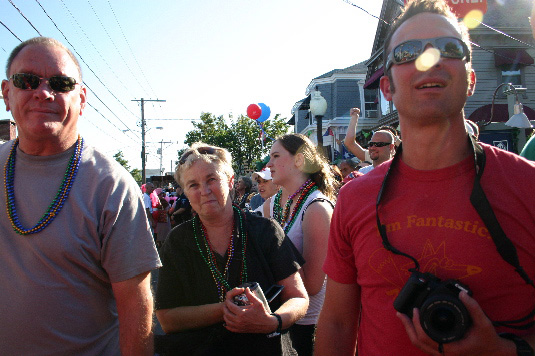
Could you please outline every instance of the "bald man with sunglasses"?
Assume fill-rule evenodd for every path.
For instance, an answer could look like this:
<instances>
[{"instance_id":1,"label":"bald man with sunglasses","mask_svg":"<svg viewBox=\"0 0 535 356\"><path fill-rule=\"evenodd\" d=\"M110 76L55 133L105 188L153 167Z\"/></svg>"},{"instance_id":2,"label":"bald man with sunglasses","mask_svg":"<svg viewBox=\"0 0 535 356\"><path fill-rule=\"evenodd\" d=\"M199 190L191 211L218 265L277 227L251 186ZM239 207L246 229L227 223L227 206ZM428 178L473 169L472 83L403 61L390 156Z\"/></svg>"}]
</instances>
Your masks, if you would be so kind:
<instances>
[{"instance_id":1,"label":"bald man with sunglasses","mask_svg":"<svg viewBox=\"0 0 535 356\"><path fill-rule=\"evenodd\" d=\"M403 141L394 158L341 188L332 220L327 257L323 268L328 277L325 302L318 323L315 355L333 355L333 344L337 355L354 355L358 345L358 355L394 355L398 356L443 355L533 355L535 302L535 191L531 185L535 178L535 164L516 155L475 141L466 131L464 123L464 104L474 90L476 77L471 67L472 58L467 30L450 11L444 0L415 0L408 2L403 13L390 28L384 47L385 76L381 78L380 87L386 99L393 102L398 111Z\"/></svg>"},{"instance_id":2,"label":"bald man with sunglasses","mask_svg":"<svg viewBox=\"0 0 535 356\"><path fill-rule=\"evenodd\" d=\"M129 173L116 162L83 140L77 129L78 120L86 108L86 89L82 82L80 66L74 55L61 43L51 38L37 37L24 42L14 49L8 59L5 78L1 86L6 109L11 112L17 126L18 138L0 146L0 160L4 165L5 198L0 199L0 335L0 354L9 355L153 355L152 322L153 302L150 286L150 271L161 266L147 222L138 186Z\"/></svg>"},{"instance_id":3,"label":"bald man with sunglasses","mask_svg":"<svg viewBox=\"0 0 535 356\"><path fill-rule=\"evenodd\" d=\"M394 137L389 131L381 130L374 133L368 145L369 156L372 161L372 165L364 167L359 170L360 173L365 174L371 171L378 166L383 163L389 160L395 155L395 150Z\"/></svg>"}]
</instances>

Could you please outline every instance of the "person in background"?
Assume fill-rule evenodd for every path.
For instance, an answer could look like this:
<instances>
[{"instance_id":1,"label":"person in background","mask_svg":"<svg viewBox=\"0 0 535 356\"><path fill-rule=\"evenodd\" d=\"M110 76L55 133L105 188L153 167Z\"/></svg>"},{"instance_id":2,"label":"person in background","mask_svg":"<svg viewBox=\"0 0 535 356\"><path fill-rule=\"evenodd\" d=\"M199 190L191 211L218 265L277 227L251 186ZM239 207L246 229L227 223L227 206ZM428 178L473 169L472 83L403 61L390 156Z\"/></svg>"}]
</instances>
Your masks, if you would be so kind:
<instances>
[{"instance_id":1,"label":"person in background","mask_svg":"<svg viewBox=\"0 0 535 356\"><path fill-rule=\"evenodd\" d=\"M535 290L533 282L535 275L535 191L530 184L535 181L535 164L517 155L477 141L465 128L464 105L475 89L476 77L471 65L472 60L471 43L466 26L455 17L445 0L414 0L407 3L402 13L389 28L384 45L385 74L380 81L380 88L386 100L393 102L398 112L403 141L394 158L341 188L331 225L329 248L324 268L328 276L326 297L318 325L316 356L332 355L332 345L336 344L337 355L354 355L357 346L359 355L395 355L399 356L442 355L533 355L535 343ZM433 276L446 283L450 298L437 295L437 301L421 292L428 286L440 294L432 285ZM425 65L423 53L436 55L434 62ZM513 246L506 253L504 245Z\"/></svg>"},{"instance_id":2,"label":"person in background","mask_svg":"<svg viewBox=\"0 0 535 356\"><path fill-rule=\"evenodd\" d=\"M372 165L372 163L368 161L361 161L357 166L357 170L359 170L367 166Z\"/></svg>"},{"instance_id":3,"label":"person in background","mask_svg":"<svg viewBox=\"0 0 535 356\"><path fill-rule=\"evenodd\" d=\"M342 173L340 169L337 165L333 164L334 165L330 165L331 170L333 174L333 177L338 184L337 185L339 186L343 179L343 177Z\"/></svg>"},{"instance_id":4,"label":"person in background","mask_svg":"<svg viewBox=\"0 0 535 356\"><path fill-rule=\"evenodd\" d=\"M329 165L310 140L306 136L299 134L288 134L280 137L275 141L270 151L270 160L266 166L270 169L273 183L282 186L278 193L271 199L269 215L277 221L305 259L306 263L300 271L301 275L310 298L310 304L306 316L290 328L292 343L299 355L311 355L313 350L315 327L323 302L325 290L325 273L321 270L327 249L327 239L337 184Z\"/></svg>"},{"instance_id":5,"label":"person in background","mask_svg":"<svg viewBox=\"0 0 535 356\"><path fill-rule=\"evenodd\" d=\"M261 205L257 207L254 211L258 213L262 216L269 216L269 210L270 198L276 194L279 189L279 187L273 183L270 170L268 167L264 167L261 171L253 173L252 178L257 182L259 194L264 201Z\"/></svg>"},{"instance_id":6,"label":"person in background","mask_svg":"<svg viewBox=\"0 0 535 356\"><path fill-rule=\"evenodd\" d=\"M178 186L176 188L177 198L169 212L171 216L171 223L173 227L182 223L192 218L192 211L191 206L188 199L184 193L182 187Z\"/></svg>"},{"instance_id":7,"label":"person in background","mask_svg":"<svg viewBox=\"0 0 535 356\"><path fill-rule=\"evenodd\" d=\"M241 209L245 209L249 203L250 199L251 199L252 179L246 176L243 176L238 179L235 189L235 194L234 201Z\"/></svg>"},{"instance_id":8,"label":"person in background","mask_svg":"<svg viewBox=\"0 0 535 356\"><path fill-rule=\"evenodd\" d=\"M244 211L232 203L230 196L234 180L230 153L226 149L195 142L181 157L175 173L176 180L182 187L197 215L192 219L174 228L160 250L163 266L159 273L156 297L156 315L164 331L168 334L171 341L165 355L260 355L273 356L294 354L288 339L287 329L303 316L308 305L308 298L299 273L302 258L276 222ZM268 307L248 288L239 287L245 282L257 282L264 291L276 284L283 286L282 292ZM239 306L234 303L236 296L243 300L243 293L247 299L246 305Z\"/></svg>"},{"instance_id":9,"label":"person in background","mask_svg":"<svg viewBox=\"0 0 535 356\"><path fill-rule=\"evenodd\" d=\"M358 170L357 168L358 164L352 159L344 159L346 160L342 160L339 164L339 168L343 178L344 178L352 172Z\"/></svg>"},{"instance_id":10,"label":"person in background","mask_svg":"<svg viewBox=\"0 0 535 356\"><path fill-rule=\"evenodd\" d=\"M161 266L146 217L139 188L130 174L114 160L84 140L78 133L78 120L85 110L87 95L78 61L71 51L57 40L46 37L36 37L21 43L11 52L6 65L7 78L1 82L2 95L7 111L11 111L17 126L18 138L0 146L0 161L4 162L6 197L0 200L0 260L2 264L0 271L0 354L7 355L153 355L152 323L153 301L150 286L150 271Z\"/></svg>"},{"instance_id":11,"label":"person in background","mask_svg":"<svg viewBox=\"0 0 535 356\"><path fill-rule=\"evenodd\" d=\"M154 210L152 201L151 196L155 189L154 184L150 182L144 184L144 186L143 200L146 216L152 233L154 233L154 227L156 223L153 218L153 214Z\"/></svg>"},{"instance_id":12,"label":"person in background","mask_svg":"<svg viewBox=\"0 0 535 356\"><path fill-rule=\"evenodd\" d=\"M368 151L373 164L359 169L359 173L364 174L368 173L381 164L391 159L394 155L396 151L395 149L394 138L391 132L385 130L381 130L374 133L369 143L368 142L369 147Z\"/></svg>"},{"instance_id":13,"label":"person in background","mask_svg":"<svg viewBox=\"0 0 535 356\"><path fill-rule=\"evenodd\" d=\"M159 248L165 240L171 228L169 212L170 210L170 206L166 199L166 193L163 191L158 191L158 195L160 203L158 209L158 213L156 221L155 235L156 243L157 248Z\"/></svg>"},{"instance_id":14,"label":"person in background","mask_svg":"<svg viewBox=\"0 0 535 356\"><path fill-rule=\"evenodd\" d=\"M258 182L256 180L254 176L252 176L253 184L253 191L257 191L252 196L250 200L250 210L255 211L264 203L264 200L259 192Z\"/></svg>"},{"instance_id":15,"label":"person in background","mask_svg":"<svg viewBox=\"0 0 535 356\"><path fill-rule=\"evenodd\" d=\"M350 108L350 115L351 119L344 139L344 144L348 151L350 152L361 161L371 161L370 155L368 150L364 148L356 142L356 130L358 122L360 112L360 108Z\"/></svg>"}]
</instances>

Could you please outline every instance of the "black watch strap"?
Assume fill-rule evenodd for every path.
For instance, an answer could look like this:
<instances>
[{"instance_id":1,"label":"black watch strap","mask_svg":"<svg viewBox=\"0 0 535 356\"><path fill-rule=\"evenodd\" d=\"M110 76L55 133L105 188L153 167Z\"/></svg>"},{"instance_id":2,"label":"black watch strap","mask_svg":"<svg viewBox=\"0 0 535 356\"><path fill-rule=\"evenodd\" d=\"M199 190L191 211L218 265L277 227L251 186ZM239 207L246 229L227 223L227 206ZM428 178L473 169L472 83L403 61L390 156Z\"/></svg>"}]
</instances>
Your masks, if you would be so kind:
<instances>
[{"instance_id":1,"label":"black watch strap","mask_svg":"<svg viewBox=\"0 0 535 356\"><path fill-rule=\"evenodd\" d=\"M267 335L268 338L274 337L280 335L282 331L282 319L280 315L276 313L271 313L271 315L276 317L278 322L278 325L276 331Z\"/></svg>"},{"instance_id":2,"label":"black watch strap","mask_svg":"<svg viewBox=\"0 0 535 356\"><path fill-rule=\"evenodd\" d=\"M514 342L516 346L518 356L534 356L535 354L534 349L530 346L528 342L516 335L511 333L500 333L499 336L506 339L510 340Z\"/></svg>"}]
</instances>

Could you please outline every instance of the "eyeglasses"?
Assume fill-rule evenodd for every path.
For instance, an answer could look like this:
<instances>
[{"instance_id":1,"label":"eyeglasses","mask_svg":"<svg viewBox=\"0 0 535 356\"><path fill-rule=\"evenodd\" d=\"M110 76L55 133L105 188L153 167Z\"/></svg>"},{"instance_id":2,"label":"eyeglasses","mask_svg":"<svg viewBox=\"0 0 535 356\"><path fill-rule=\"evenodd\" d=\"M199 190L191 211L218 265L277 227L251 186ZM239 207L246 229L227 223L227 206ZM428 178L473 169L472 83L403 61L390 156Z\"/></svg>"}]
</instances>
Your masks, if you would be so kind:
<instances>
[{"instance_id":1,"label":"eyeglasses","mask_svg":"<svg viewBox=\"0 0 535 356\"><path fill-rule=\"evenodd\" d=\"M466 62L470 62L470 52L465 42L458 38L452 37L435 37L437 38L423 39L415 39L404 42L396 46L388 56L386 64L386 70L389 70L393 64L401 64L410 62L416 60L423 52L428 44L430 44L440 52L440 56L445 58L460 59L466 58Z\"/></svg>"},{"instance_id":2,"label":"eyeglasses","mask_svg":"<svg viewBox=\"0 0 535 356\"><path fill-rule=\"evenodd\" d=\"M33 74L23 73L18 73L12 75L10 79L13 81L14 86L20 89L25 90L34 90L38 88L44 79L49 85L51 89L57 92L68 92L74 90L77 83L76 79L71 77L65 76L53 76L49 78L43 78Z\"/></svg>"},{"instance_id":3,"label":"eyeglasses","mask_svg":"<svg viewBox=\"0 0 535 356\"><path fill-rule=\"evenodd\" d=\"M196 149L191 149L183 154L179 161L180 165L184 164L188 158L192 153L197 152L200 154L214 154L216 153L216 149L211 147L200 147Z\"/></svg>"},{"instance_id":4,"label":"eyeglasses","mask_svg":"<svg viewBox=\"0 0 535 356\"><path fill-rule=\"evenodd\" d=\"M392 143L386 142L370 142L368 143L369 147L382 147L390 145Z\"/></svg>"}]
</instances>

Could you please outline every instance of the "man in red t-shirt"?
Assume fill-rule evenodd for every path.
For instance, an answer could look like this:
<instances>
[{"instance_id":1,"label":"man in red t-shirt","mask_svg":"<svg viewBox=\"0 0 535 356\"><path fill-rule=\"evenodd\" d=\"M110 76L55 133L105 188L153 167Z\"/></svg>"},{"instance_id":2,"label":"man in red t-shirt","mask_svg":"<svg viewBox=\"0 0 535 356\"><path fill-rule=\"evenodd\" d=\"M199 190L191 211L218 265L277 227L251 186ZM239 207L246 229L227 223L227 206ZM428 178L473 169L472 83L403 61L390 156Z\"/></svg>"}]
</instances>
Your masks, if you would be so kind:
<instances>
[{"instance_id":1,"label":"man in red t-shirt","mask_svg":"<svg viewBox=\"0 0 535 356\"><path fill-rule=\"evenodd\" d=\"M356 180L350 182L341 189L331 224L328 252L324 267L328 278L325 302L318 322L315 355L332 355L334 345L336 355L355 355L356 345L360 356L379 355L532 355L535 342L534 327L521 330L493 326L492 321L515 320L528 316L527 321L534 321L535 291L499 254L488 229L469 200L476 176L474 152L481 147L487 160L481 177L481 186L501 227L516 248L520 264L531 279L535 279L535 192L530 186L535 179L535 164L513 154L484 144L478 145L470 141L464 125L464 104L475 88L475 74L471 67L470 42L466 28L459 24L443 0L416 0L408 3L404 12L392 26L385 42L385 76L381 78L380 87L386 99L394 102L399 114L403 143L395 158ZM439 344L427 335L420 322L418 309L412 310L412 318L395 310L393 303L417 264L420 272L433 274L442 280L454 279L469 287L473 294L472 298L464 291L457 295L471 317L471 324L460 340ZM390 244L413 259L394 253L384 247L378 227L378 215ZM388 182L376 211L376 203L386 172L390 169Z\"/></svg>"}]
</instances>

